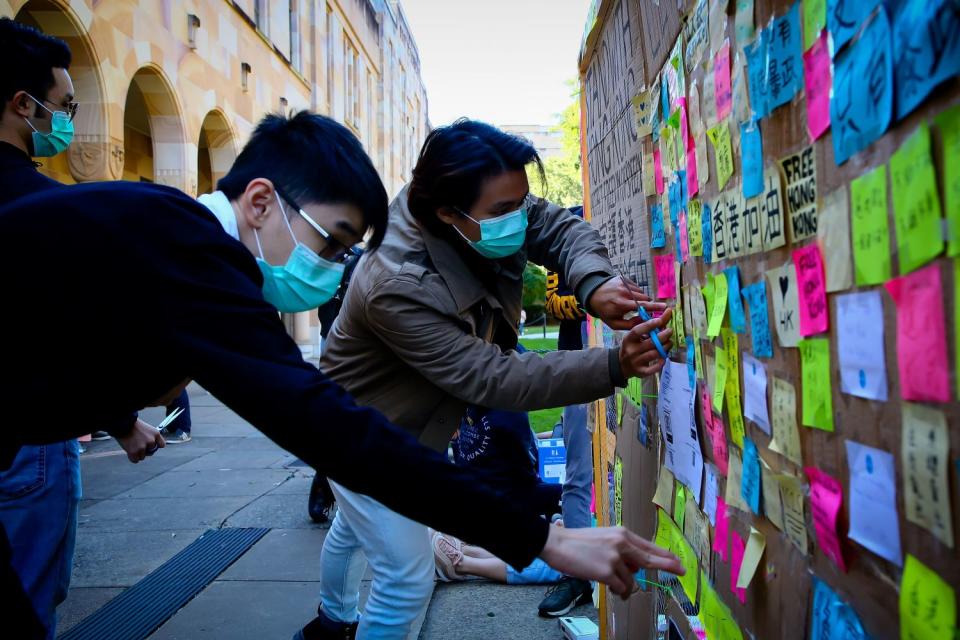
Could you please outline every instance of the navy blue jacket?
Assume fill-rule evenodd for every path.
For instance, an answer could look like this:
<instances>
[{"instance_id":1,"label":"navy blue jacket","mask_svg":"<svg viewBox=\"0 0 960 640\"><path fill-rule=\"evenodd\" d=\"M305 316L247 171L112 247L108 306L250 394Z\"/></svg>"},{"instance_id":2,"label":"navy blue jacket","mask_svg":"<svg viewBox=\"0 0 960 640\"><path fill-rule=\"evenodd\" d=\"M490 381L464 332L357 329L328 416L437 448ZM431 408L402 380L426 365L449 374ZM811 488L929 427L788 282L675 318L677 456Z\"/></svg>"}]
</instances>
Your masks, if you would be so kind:
<instances>
[{"instance_id":1,"label":"navy blue jacket","mask_svg":"<svg viewBox=\"0 0 960 640\"><path fill-rule=\"evenodd\" d=\"M319 473L378 500L413 519L480 544L514 566L526 566L544 547L549 527L526 501L486 486L475 473L454 466L391 424L377 411L357 406L349 395L303 359L276 312L261 296L262 277L253 257L242 244L229 236L209 210L180 192L160 186L117 182L59 187L21 198L0 209L0 269L4 274L6 310L0 317L0 402L9 428L4 438L15 443L52 443L89 432L113 412L139 410L187 378L192 378L278 444L313 466ZM63 309L83 310L71 316L70 334L62 340ZM105 386L110 389L111 407L101 407L89 400L102 397ZM143 300L150 300L152 312L141 311ZM47 417L36 420L38 409Z\"/></svg>"}]
</instances>

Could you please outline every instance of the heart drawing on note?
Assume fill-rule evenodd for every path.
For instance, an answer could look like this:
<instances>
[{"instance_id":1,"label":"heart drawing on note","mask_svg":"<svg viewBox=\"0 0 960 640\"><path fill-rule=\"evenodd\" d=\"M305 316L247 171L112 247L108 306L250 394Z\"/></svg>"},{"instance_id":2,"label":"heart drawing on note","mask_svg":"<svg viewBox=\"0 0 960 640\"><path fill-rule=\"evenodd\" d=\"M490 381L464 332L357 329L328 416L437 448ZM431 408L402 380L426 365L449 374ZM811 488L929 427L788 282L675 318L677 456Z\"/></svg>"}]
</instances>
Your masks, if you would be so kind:
<instances>
[{"instance_id":1,"label":"heart drawing on note","mask_svg":"<svg viewBox=\"0 0 960 640\"><path fill-rule=\"evenodd\" d=\"M779 279L780 288L782 293L782 296L785 301L786 296L789 286L789 278L786 276L780 276Z\"/></svg>"}]
</instances>

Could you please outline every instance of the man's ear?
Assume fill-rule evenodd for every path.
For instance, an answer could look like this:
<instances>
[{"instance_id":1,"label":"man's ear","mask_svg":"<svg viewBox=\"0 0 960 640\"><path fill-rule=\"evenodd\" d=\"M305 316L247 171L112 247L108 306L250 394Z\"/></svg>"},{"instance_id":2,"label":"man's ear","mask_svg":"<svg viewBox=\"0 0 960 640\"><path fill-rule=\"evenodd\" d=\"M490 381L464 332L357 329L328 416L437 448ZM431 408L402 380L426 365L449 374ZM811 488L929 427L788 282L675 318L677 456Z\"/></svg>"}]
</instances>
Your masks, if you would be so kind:
<instances>
[{"instance_id":1,"label":"man's ear","mask_svg":"<svg viewBox=\"0 0 960 640\"><path fill-rule=\"evenodd\" d=\"M33 117L36 109L39 108L26 91L17 91L9 102L9 108L17 115L23 117Z\"/></svg>"},{"instance_id":2,"label":"man's ear","mask_svg":"<svg viewBox=\"0 0 960 640\"><path fill-rule=\"evenodd\" d=\"M273 210L272 204L276 204L276 193L272 182L265 178L255 178L249 182L246 188L240 197L241 203L240 209L247 225L254 229L261 229Z\"/></svg>"},{"instance_id":3,"label":"man's ear","mask_svg":"<svg viewBox=\"0 0 960 640\"><path fill-rule=\"evenodd\" d=\"M442 206L437 209L437 216L440 221L452 225L463 215L451 207Z\"/></svg>"}]
</instances>

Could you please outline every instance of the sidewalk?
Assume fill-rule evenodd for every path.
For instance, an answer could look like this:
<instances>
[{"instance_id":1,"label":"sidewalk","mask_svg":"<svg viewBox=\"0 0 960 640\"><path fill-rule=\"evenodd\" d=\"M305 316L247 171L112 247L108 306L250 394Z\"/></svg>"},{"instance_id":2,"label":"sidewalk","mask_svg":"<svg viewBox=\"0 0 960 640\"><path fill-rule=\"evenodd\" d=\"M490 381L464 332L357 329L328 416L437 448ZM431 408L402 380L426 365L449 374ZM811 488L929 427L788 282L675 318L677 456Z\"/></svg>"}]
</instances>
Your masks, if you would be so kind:
<instances>
[{"instance_id":1,"label":"sidewalk","mask_svg":"<svg viewBox=\"0 0 960 640\"><path fill-rule=\"evenodd\" d=\"M131 587L209 529L224 527L263 527L272 529L150 637L158 639L286 639L315 615L319 585L319 556L327 526L314 525L307 516L306 503L313 470L282 450L196 385L190 386L194 440L186 444L170 445L139 465L130 464L114 441L88 443L82 459L84 500L81 504L75 563L69 597L59 610L59 633L65 632L125 589ZM510 587L483 582L438 585L420 637L426 640L512 638L531 640L560 638L555 621L538 619L535 608L543 593L543 587ZM141 417L155 425L163 418L162 409L145 410ZM596 616L591 607L581 607L576 614ZM370 576L363 582L364 599Z\"/></svg>"}]
</instances>

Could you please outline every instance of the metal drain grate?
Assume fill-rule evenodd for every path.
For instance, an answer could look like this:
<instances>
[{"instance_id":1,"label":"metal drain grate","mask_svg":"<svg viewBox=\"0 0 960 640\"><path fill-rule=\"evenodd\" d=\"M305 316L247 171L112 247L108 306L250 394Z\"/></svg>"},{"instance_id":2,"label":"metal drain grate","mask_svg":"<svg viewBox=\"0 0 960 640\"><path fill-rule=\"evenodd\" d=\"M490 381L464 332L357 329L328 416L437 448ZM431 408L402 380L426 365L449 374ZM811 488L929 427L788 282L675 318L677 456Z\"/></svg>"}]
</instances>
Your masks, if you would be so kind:
<instances>
[{"instance_id":1,"label":"metal drain grate","mask_svg":"<svg viewBox=\"0 0 960 640\"><path fill-rule=\"evenodd\" d=\"M194 597L266 534L270 530L265 528L226 528L209 530L165 563L86 618L67 633L59 636L59 640L140 640L146 638Z\"/></svg>"}]
</instances>

